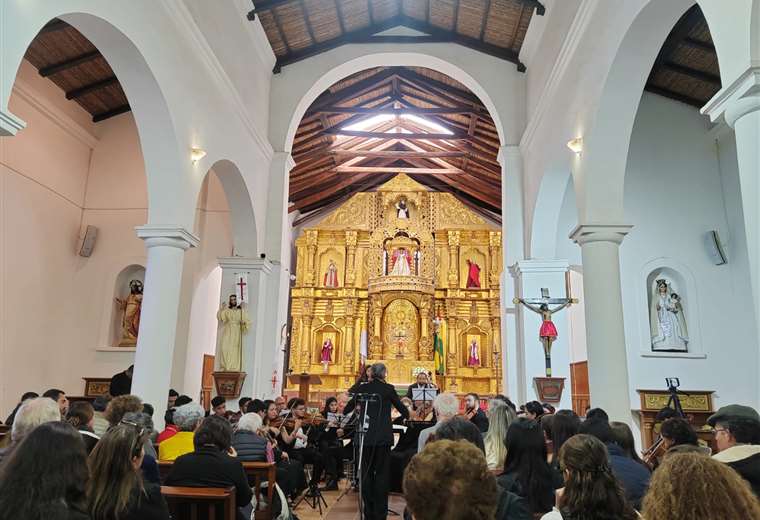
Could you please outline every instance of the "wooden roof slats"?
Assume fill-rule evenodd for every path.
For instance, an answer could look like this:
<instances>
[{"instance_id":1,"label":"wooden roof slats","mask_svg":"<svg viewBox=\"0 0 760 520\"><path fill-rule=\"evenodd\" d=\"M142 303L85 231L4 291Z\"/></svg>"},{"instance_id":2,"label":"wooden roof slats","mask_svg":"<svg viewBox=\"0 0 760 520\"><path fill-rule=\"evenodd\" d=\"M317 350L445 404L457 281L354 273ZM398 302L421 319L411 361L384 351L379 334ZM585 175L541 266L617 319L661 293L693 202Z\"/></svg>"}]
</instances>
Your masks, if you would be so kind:
<instances>
[{"instance_id":1,"label":"wooden roof slats","mask_svg":"<svg viewBox=\"0 0 760 520\"><path fill-rule=\"evenodd\" d=\"M40 75L47 78L63 90L67 99L75 101L92 116L95 123L129 111L130 107L119 81L107 61L93 44L72 26L60 19L54 19L42 28L30 45L25 54L25 58L38 69Z\"/></svg>"},{"instance_id":2,"label":"wooden roof slats","mask_svg":"<svg viewBox=\"0 0 760 520\"><path fill-rule=\"evenodd\" d=\"M403 43L426 42L454 42L517 64L520 71L525 70L518 57L520 49L533 13L543 14L545 10L542 4L535 0L253 0L253 8L246 17L250 20L259 17L277 58L274 71L278 73L281 67L345 44L374 41ZM397 35L376 35L395 26L404 26L426 33L421 36Z\"/></svg>"}]
</instances>

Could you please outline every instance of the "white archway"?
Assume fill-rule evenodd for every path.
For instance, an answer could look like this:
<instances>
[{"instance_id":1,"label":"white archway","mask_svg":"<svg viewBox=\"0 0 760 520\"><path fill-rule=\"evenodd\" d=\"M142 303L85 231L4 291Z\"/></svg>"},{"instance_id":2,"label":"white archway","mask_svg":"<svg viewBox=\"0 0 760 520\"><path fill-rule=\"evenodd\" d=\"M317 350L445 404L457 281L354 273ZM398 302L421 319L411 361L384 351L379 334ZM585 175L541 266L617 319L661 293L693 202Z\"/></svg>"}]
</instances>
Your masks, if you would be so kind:
<instances>
[{"instance_id":1,"label":"white archway","mask_svg":"<svg viewBox=\"0 0 760 520\"><path fill-rule=\"evenodd\" d=\"M541 183L531 219L526 222L526 226L530 231L530 248L527 253L530 258L541 259L548 259L555 258L557 246L556 241L557 237L560 214L567 189L572 189L570 170L557 169L546 172L541 179Z\"/></svg>"},{"instance_id":2,"label":"white archway","mask_svg":"<svg viewBox=\"0 0 760 520\"><path fill-rule=\"evenodd\" d=\"M235 163L226 159L220 159L213 163L209 171L213 170L222 185L230 211L230 224L232 229L233 243L235 254L239 256L254 257L258 255L256 219L249 191L242 174Z\"/></svg>"}]
</instances>

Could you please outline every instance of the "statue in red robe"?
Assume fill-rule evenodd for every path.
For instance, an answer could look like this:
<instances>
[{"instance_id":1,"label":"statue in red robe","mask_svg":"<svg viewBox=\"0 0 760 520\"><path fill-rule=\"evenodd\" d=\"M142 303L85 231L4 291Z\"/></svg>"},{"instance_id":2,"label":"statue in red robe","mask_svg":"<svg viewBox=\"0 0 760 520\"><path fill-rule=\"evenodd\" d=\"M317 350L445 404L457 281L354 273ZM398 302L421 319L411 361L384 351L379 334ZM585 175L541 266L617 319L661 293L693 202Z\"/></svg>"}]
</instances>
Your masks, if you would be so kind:
<instances>
[{"instance_id":1,"label":"statue in red robe","mask_svg":"<svg viewBox=\"0 0 760 520\"><path fill-rule=\"evenodd\" d=\"M468 269L468 276L466 284L466 288L481 288L480 279L480 268L478 264L468 259L467 261Z\"/></svg>"}]
</instances>

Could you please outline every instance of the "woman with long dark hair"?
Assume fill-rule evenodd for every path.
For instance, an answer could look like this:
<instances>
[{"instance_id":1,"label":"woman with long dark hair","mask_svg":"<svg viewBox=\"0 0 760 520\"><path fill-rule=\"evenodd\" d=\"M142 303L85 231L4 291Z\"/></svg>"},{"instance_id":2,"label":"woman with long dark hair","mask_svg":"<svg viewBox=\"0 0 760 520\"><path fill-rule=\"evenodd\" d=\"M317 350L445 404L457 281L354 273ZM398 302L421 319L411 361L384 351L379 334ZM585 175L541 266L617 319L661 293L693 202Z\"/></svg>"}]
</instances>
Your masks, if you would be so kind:
<instances>
[{"instance_id":1,"label":"woman with long dark hair","mask_svg":"<svg viewBox=\"0 0 760 520\"><path fill-rule=\"evenodd\" d=\"M559 470L559 453L562 447L567 440L579 432L581 421L577 414L571 410L558 410L552 417L551 432L552 450L551 465L555 470Z\"/></svg>"},{"instance_id":2,"label":"woman with long dark hair","mask_svg":"<svg viewBox=\"0 0 760 520\"><path fill-rule=\"evenodd\" d=\"M612 421L610 425L612 432L612 441L619 446L627 457L642 465L648 470L650 469L640 457L636 450L633 434L630 428L626 423Z\"/></svg>"},{"instance_id":3,"label":"woman with long dark hair","mask_svg":"<svg viewBox=\"0 0 760 520\"><path fill-rule=\"evenodd\" d=\"M158 485L143 481L142 474L140 469L144 458L144 444L148 434L143 428L137 425L122 422L112 428L103 436L90 455L89 464L92 478L88 487L89 509L92 520L169 520L168 508Z\"/></svg>"},{"instance_id":4,"label":"woman with long dark hair","mask_svg":"<svg viewBox=\"0 0 760 520\"><path fill-rule=\"evenodd\" d=\"M634 520L639 516L627 500L621 484L615 477L609 464L607 450L604 444L597 438L586 434L578 434L565 442L559 453L560 464L564 477L565 485L557 501L558 508L542 517L542 520Z\"/></svg>"},{"instance_id":5,"label":"woman with long dark hair","mask_svg":"<svg viewBox=\"0 0 760 520\"><path fill-rule=\"evenodd\" d=\"M505 442L507 451L503 474L496 480L502 488L526 499L531 513L535 515L550 511L555 503L555 489L561 487L561 477L548 465L546 446L542 430L538 422L524 418L519 418L509 426Z\"/></svg>"},{"instance_id":6,"label":"woman with long dark hair","mask_svg":"<svg viewBox=\"0 0 760 520\"><path fill-rule=\"evenodd\" d=\"M326 490L338 490L338 482L344 475L342 452L342 441L336 436L340 425L329 419L338 413L338 401L336 397L331 396L326 399L322 415L326 420L323 426L320 427L318 435L318 443L320 451L325 456L326 470Z\"/></svg>"},{"instance_id":7,"label":"woman with long dark hair","mask_svg":"<svg viewBox=\"0 0 760 520\"><path fill-rule=\"evenodd\" d=\"M80 432L88 454L92 451L99 439L93 430L95 412L92 404L86 401L74 401L70 406L66 416L66 421L74 427Z\"/></svg>"},{"instance_id":8,"label":"woman with long dark hair","mask_svg":"<svg viewBox=\"0 0 760 520\"><path fill-rule=\"evenodd\" d=\"M49 520L84 520L89 518L87 514L86 489L88 481L87 457L84 444L78 431L67 422L48 422L33 429L12 452L0 467L0 519Z\"/></svg>"}]
</instances>

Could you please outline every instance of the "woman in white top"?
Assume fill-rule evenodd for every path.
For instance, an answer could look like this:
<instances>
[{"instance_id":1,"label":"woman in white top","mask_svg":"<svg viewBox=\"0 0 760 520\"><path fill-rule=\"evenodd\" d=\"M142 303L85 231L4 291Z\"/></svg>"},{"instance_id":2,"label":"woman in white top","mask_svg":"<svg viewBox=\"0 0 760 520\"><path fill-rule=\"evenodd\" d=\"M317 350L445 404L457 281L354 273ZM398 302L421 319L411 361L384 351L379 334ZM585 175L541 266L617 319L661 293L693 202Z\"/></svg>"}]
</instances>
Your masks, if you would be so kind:
<instances>
[{"instance_id":1,"label":"woman in white top","mask_svg":"<svg viewBox=\"0 0 760 520\"><path fill-rule=\"evenodd\" d=\"M607 450L604 444L595 437L583 433L572 437L564 443L559 454L560 465L565 482L565 487L557 492L557 504L554 510L542 516L540 520L605 520L609 519L624 520L636 520L638 515L626 498L620 483L613 474L609 464Z\"/></svg>"},{"instance_id":2,"label":"woman in white top","mask_svg":"<svg viewBox=\"0 0 760 520\"><path fill-rule=\"evenodd\" d=\"M503 401L498 399L491 399L488 408L489 427L487 432L484 437L485 450L487 463L490 470L503 468L505 457L506 459L506 447L505 442L507 430L516 417L515 411Z\"/></svg>"}]
</instances>

